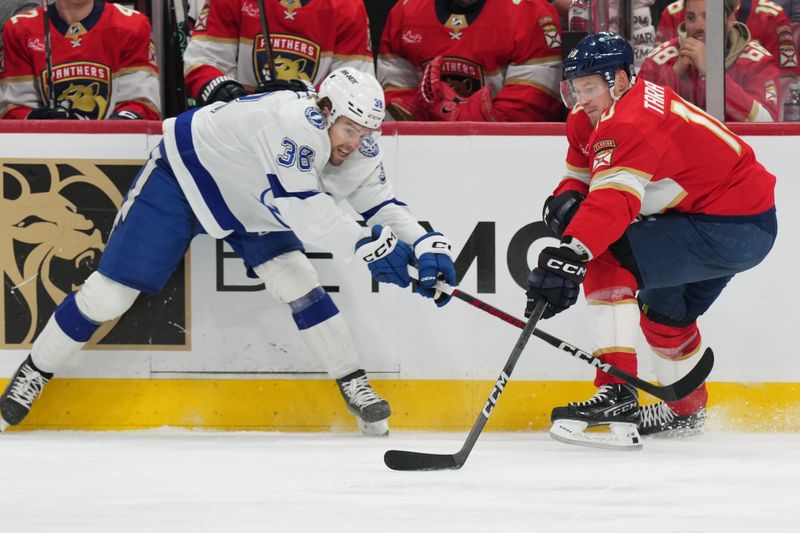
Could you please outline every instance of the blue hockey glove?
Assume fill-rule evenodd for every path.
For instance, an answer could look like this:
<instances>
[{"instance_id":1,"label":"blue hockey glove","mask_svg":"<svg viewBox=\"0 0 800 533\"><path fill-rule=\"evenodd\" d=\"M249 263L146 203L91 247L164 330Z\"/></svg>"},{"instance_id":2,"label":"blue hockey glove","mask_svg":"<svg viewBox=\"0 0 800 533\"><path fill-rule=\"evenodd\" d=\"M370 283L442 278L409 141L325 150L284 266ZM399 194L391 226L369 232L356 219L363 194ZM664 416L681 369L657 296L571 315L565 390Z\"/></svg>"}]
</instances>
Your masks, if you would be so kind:
<instances>
[{"instance_id":1,"label":"blue hockey glove","mask_svg":"<svg viewBox=\"0 0 800 533\"><path fill-rule=\"evenodd\" d=\"M367 264L373 278L380 282L394 284L404 288L410 284L411 280L407 268L413 256L411 248L406 244L399 240L388 226L375 225L371 229L371 236L357 241L355 255Z\"/></svg>"},{"instance_id":2,"label":"blue hockey glove","mask_svg":"<svg viewBox=\"0 0 800 533\"><path fill-rule=\"evenodd\" d=\"M564 231L578 210L582 201L585 200L585 195L575 190L568 190L556 196L550 195L544 203L542 216L543 220L547 226L559 240L563 235Z\"/></svg>"},{"instance_id":3,"label":"blue hockey glove","mask_svg":"<svg viewBox=\"0 0 800 533\"><path fill-rule=\"evenodd\" d=\"M439 308L445 305L452 299L450 295L434 289L435 284L440 277L449 285L456 286L457 282L455 267L451 255L451 242L439 232L429 232L416 241L414 245L414 253L419 273L419 285L417 290L423 297L432 298Z\"/></svg>"},{"instance_id":4,"label":"blue hockey glove","mask_svg":"<svg viewBox=\"0 0 800 533\"><path fill-rule=\"evenodd\" d=\"M538 267L532 270L528 278L527 302L525 316L529 318L536 301L545 300L548 304L541 318L547 319L576 304L580 291L579 287L583 280L587 271L586 264L588 257L582 257L570 247L563 245L559 247L546 247L540 254L538 260Z\"/></svg>"}]
</instances>

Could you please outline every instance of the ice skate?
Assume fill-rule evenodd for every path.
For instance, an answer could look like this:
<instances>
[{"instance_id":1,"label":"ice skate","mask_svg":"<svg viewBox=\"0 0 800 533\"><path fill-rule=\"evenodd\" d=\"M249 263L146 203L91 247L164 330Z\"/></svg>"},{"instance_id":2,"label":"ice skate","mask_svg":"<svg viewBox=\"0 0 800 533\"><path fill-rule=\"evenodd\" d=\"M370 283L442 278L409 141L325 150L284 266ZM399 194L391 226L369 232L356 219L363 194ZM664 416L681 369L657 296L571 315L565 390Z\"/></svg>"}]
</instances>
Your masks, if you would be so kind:
<instances>
[{"instance_id":1,"label":"ice skate","mask_svg":"<svg viewBox=\"0 0 800 533\"><path fill-rule=\"evenodd\" d=\"M359 370L337 380L341 392L350 412L357 417L359 428L363 434L370 436L387 436L389 431L387 418L391 415L389 404L374 391L369 383L364 370Z\"/></svg>"},{"instance_id":2,"label":"ice skate","mask_svg":"<svg viewBox=\"0 0 800 533\"><path fill-rule=\"evenodd\" d=\"M702 434L707 411L703 408L694 413L686 415L677 415L664 401L649 405L641 406L641 418L638 429L640 435L650 435L668 437L690 437Z\"/></svg>"},{"instance_id":3,"label":"ice skate","mask_svg":"<svg viewBox=\"0 0 800 533\"><path fill-rule=\"evenodd\" d=\"M22 363L14 375L0 398L0 431L4 431L10 425L17 425L27 416L36 398L41 395L43 388L54 375L40 370L33 364L30 354L26 360Z\"/></svg>"},{"instance_id":4,"label":"ice skate","mask_svg":"<svg viewBox=\"0 0 800 533\"><path fill-rule=\"evenodd\" d=\"M640 418L637 392L633 387L623 384L610 384L601 386L592 398L584 402L571 402L566 406L554 408L551 415L552 426L550 432L551 437L565 443L601 448L627 450L637 450L642 448L641 440L637 428ZM607 425L611 432L586 432L585 429Z\"/></svg>"}]
</instances>

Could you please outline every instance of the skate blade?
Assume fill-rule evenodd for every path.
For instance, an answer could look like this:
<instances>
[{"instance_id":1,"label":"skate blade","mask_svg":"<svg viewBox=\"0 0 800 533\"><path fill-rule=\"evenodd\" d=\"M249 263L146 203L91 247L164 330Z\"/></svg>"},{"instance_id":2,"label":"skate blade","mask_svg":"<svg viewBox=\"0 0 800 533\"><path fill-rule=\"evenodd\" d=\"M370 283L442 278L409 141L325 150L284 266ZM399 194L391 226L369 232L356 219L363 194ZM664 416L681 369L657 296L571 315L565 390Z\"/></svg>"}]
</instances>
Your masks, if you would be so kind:
<instances>
[{"instance_id":1,"label":"skate blade","mask_svg":"<svg viewBox=\"0 0 800 533\"><path fill-rule=\"evenodd\" d=\"M676 428L642 435L647 438L666 439L675 439L692 438L702 436L705 430L701 427L699 428Z\"/></svg>"},{"instance_id":2,"label":"skate blade","mask_svg":"<svg viewBox=\"0 0 800 533\"><path fill-rule=\"evenodd\" d=\"M356 417L360 431L366 436L373 437L385 437L389 435L389 431L388 420L386 419L376 422L365 422L360 417Z\"/></svg>"},{"instance_id":3,"label":"skate blade","mask_svg":"<svg viewBox=\"0 0 800 533\"><path fill-rule=\"evenodd\" d=\"M632 451L642 450L642 442L635 424L627 423L609 423L610 432L602 433L585 433L588 423L581 421L560 419L554 421L550 431L550 436L555 440L569 444L605 449Z\"/></svg>"},{"instance_id":4,"label":"skate blade","mask_svg":"<svg viewBox=\"0 0 800 533\"><path fill-rule=\"evenodd\" d=\"M10 425L0 416L0 433L5 432L6 430Z\"/></svg>"}]
</instances>

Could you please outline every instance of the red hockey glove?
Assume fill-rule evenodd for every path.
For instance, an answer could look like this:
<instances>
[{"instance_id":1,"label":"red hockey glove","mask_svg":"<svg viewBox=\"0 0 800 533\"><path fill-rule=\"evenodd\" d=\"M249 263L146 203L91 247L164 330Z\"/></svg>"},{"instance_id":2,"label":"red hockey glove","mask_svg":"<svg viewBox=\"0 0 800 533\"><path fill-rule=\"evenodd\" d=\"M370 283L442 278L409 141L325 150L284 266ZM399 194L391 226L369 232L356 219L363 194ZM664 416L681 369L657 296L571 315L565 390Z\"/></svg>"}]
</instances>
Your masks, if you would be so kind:
<instances>
[{"instance_id":1,"label":"red hockey glove","mask_svg":"<svg viewBox=\"0 0 800 533\"><path fill-rule=\"evenodd\" d=\"M422 79L418 90L418 94L421 104L428 112L432 120L445 121L496 121L492 106L491 96L488 87L484 87L468 97L462 97L445 81L441 79L441 71L444 60L443 56L439 56L430 61L423 72Z\"/></svg>"}]
</instances>

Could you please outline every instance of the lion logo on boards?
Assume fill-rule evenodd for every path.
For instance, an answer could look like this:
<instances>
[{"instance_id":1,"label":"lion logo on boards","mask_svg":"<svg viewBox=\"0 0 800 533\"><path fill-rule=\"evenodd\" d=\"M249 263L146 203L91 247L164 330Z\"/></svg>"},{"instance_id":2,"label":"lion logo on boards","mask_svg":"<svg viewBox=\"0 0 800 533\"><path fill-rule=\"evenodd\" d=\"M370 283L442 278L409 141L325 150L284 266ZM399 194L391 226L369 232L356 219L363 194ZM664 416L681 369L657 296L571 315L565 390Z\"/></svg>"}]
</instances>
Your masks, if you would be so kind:
<instances>
[{"instance_id":1,"label":"lion logo on boards","mask_svg":"<svg viewBox=\"0 0 800 533\"><path fill-rule=\"evenodd\" d=\"M310 40L295 36L280 34L272 34L270 40L275 69L278 79L286 80L293 79L300 79L313 83L317 74L321 49L320 45ZM266 59L265 42L261 34L260 34L255 36L253 50L253 64L257 82L262 84L265 80L265 73L269 71Z\"/></svg>"},{"instance_id":2,"label":"lion logo on boards","mask_svg":"<svg viewBox=\"0 0 800 533\"><path fill-rule=\"evenodd\" d=\"M2 267L3 287L0 291L0 347L7 349L26 349L43 328L54 310L67 294L77 289L98 266L124 193L140 169L140 161L40 160L2 158L0 162L0 225L0 263ZM184 347L188 340L185 332L149 317L155 308L164 309L174 324L187 325L185 273L181 269L165 288L171 296L169 301L158 295L142 295L124 318L104 324L94 337L98 344L153 349L153 345Z\"/></svg>"},{"instance_id":3,"label":"lion logo on boards","mask_svg":"<svg viewBox=\"0 0 800 533\"><path fill-rule=\"evenodd\" d=\"M56 102L61 106L71 110L82 118L96 120L105 118L108 109L111 92L111 67L97 63L80 61L66 64L57 65L53 67L53 86L56 97ZM44 69L41 78L42 87L47 88L47 73Z\"/></svg>"}]
</instances>

